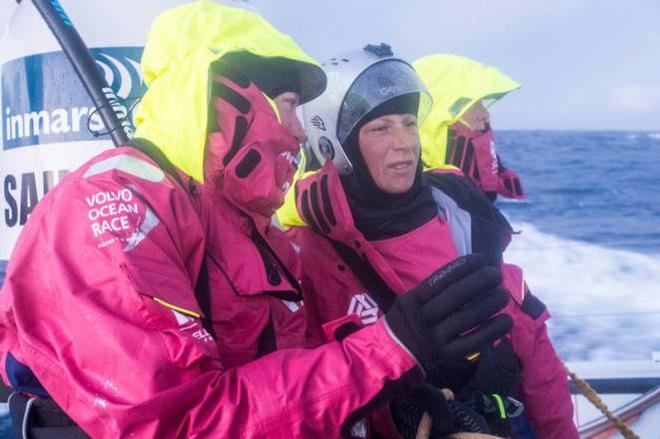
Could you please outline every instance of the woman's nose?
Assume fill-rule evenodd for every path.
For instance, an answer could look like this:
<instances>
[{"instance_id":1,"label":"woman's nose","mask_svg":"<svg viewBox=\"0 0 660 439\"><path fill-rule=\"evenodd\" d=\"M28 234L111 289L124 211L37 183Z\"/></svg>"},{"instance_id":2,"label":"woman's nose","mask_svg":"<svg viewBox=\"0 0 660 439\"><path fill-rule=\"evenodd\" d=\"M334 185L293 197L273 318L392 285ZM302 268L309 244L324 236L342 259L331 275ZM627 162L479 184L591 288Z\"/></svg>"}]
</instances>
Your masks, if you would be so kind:
<instances>
[{"instance_id":1,"label":"woman's nose","mask_svg":"<svg viewBox=\"0 0 660 439\"><path fill-rule=\"evenodd\" d=\"M289 131L296 139L301 145L307 140L307 136L301 123L299 119L295 115L290 120L286 127Z\"/></svg>"},{"instance_id":2,"label":"woman's nose","mask_svg":"<svg viewBox=\"0 0 660 439\"><path fill-rule=\"evenodd\" d=\"M394 141L394 145L395 149L408 150L413 150L418 146L419 142L419 137L417 132L413 132L407 127L402 126L394 129L392 135L392 140Z\"/></svg>"}]
</instances>

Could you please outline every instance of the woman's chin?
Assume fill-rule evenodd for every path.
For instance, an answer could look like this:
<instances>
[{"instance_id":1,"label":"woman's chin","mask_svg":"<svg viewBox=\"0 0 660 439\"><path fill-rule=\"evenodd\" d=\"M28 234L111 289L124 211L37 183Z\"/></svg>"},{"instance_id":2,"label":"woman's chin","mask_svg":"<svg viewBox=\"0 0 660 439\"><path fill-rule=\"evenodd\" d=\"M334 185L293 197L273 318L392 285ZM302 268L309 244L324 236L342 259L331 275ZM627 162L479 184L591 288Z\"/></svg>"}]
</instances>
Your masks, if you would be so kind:
<instances>
[{"instance_id":1,"label":"woman's chin","mask_svg":"<svg viewBox=\"0 0 660 439\"><path fill-rule=\"evenodd\" d=\"M395 195L399 195L407 193L412 187L414 182L414 178L408 178L404 179L398 179L393 181L389 181L381 185L378 185L380 189L387 193Z\"/></svg>"}]
</instances>

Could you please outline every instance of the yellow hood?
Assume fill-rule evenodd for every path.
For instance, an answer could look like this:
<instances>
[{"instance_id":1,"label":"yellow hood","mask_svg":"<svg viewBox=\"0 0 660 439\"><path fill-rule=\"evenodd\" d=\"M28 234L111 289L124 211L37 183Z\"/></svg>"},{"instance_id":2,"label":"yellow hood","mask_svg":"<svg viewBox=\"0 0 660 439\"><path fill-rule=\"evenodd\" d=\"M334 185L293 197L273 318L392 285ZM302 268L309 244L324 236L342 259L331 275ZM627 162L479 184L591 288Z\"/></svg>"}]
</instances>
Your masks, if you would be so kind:
<instances>
[{"instance_id":1,"label":"yellow hood","mask_svg":"<svg viewBox=\"0 0 660 439\"><path fill-rule=\"evenodd\" d=\"M487 107L521 85L494 67L489 67L465 57L446 54L435 54L420 59L412 64L425 83L433 99L433 105L430 113L425 122L420 128L420 138L422 146L422 156L426 169L439 169L444 167L448 127L457 122L470 107L479 100L483 100Z\"/></svg>"},{"instance_id":2,"label":"yellow hood","mask_svg":"<svg viewBox=\"0 0 660 439\"><path fill-rule=\"evenodd\" d=\"M236 63L236 67L267 94L281 86L295 81L301 95L301 101L306 102L321 94L325 88L326 80L323 70L288 36L279 32L261 17L247 10L225 6L211 1L196 1L167 11L157 17L152 25L142 59L143 76L148 88L136 114L136 136L148 139L160 148L171 162L199 182L203 182L205 145L207 140L208 115L210 99L210 65L223 57Z\"/></svg>"},{"instance_id":3,"label":"yellow hood","mask_svg":"<svg viewBox=\"0 0 660 439\"><path fill-rule=\"evenodd\" d=\"M300 215L297 207L296 192L296 186L298 182L307 178L308 177L321 171L321 169L317 169L317 170L305 172L297 172L294 178L291 189L286 193L284 203L275 213L274 218L281 229L287 230L293 227L306 227L307 225Z\"/></svg>"}]
</instances>

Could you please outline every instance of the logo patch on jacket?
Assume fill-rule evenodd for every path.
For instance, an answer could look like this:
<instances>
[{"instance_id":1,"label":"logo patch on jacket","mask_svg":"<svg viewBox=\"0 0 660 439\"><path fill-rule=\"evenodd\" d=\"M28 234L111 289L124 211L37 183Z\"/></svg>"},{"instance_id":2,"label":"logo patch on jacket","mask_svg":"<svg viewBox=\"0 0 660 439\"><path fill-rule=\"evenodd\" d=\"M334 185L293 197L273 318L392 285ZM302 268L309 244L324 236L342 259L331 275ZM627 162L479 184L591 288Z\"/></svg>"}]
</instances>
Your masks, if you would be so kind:
<instances>
[{"instance_id":1,"label":"logo patch on jacket","mask_svg":"<svg viewBox=\"0 0 660 439\"><path fill-rule=\"evenodd\" d=\"M298 302L283 300L281 300L284 305L293 313L294 313L300 310L303 304L302 302Z\"/></svg>"},{"instance_id":2,"label":"logo patch on jacket","mask_svg":"<svg viewBox=\"0 0 660 439\"><path fill-rule=\"evenodd\" d=\"M175 317L179 326L179 330L186 333L190 334L194 338L203 342L208 343L213 342L213 338L201 325L197 319L193 318L173 309L171 310Z\"/></svg>"},{"instance_id":3,"label":"logo patch on jacket","mask_svg":"<svg viewBox=\"0 0 660 439\"><path fill-rule=\"evenodd\" d=\"M378 318L378 314L379 308L376 302L365 292L354 295L351 299L348 310L348 315L353 314L359 317L360 321L365 325L375 323Z\"/></svg>"},{"instance_id":4,"label":"logo patch on jacket","mask_svg":"<svg viewBox=\"0 0 660 439\"><path fill-rule=\"evenodd\" d=\"M367 427L365 419L361 419L351 428L350 437L355 438L366 438L367 436Z\"/></svg>"}]
</instances>

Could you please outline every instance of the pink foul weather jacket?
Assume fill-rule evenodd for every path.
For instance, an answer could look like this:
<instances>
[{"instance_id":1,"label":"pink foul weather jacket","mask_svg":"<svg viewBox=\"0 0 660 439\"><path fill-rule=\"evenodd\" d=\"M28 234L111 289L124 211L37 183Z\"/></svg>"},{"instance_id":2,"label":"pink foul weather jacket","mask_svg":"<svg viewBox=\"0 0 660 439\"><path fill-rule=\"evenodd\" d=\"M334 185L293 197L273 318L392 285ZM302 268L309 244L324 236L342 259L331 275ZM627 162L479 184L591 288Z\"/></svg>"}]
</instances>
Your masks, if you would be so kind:
<instances>
[{"instance_id":1,"label":"pink foul weather jacket","mask_svg":"<svg viewBox=\"0 0 660 439\"><path fill-rule=\"evenodd\" d=\"M288 232L300 248L303 267L303 283L312 338L318 344L335 337L345 324L367 327L380 321L382 312L378 304L336 251L328 238L343 243L365 259L395 293L403 294L439 267L459 256L474 251L499 255L504 287L510 292L510 302L501 312L509 314L515 325L508 336L523 368L520 390L520 397L525 406L525 414L532 423L538 439L562 439L579 438L572 419L573 409L567 385L567 374L548 337L545 321L550 317L543 304L530 293L519 267L501 262L501 255L510 239L510 230L494 228L486 218L493 207L474 185L457 171L434 171L429 177L440 215L416 229L401 236L377 241L367 241L355 227L347 200L335 169L329 162L321 171L306 176L296 183L296 201L291 196L278 215L284 226L293 226ZM302 209L301 198L318 198L318 209ZM320 186L328 189L312 194ZM500 233L504 235L496 239L491 235ZM308 225L310 218L316 227ZM290 209L297 206L297 214Z\"/></svg>"}]
</instances>

